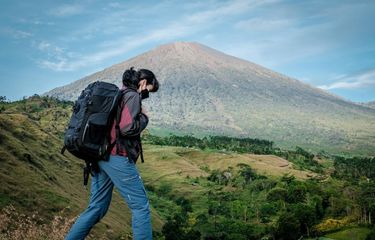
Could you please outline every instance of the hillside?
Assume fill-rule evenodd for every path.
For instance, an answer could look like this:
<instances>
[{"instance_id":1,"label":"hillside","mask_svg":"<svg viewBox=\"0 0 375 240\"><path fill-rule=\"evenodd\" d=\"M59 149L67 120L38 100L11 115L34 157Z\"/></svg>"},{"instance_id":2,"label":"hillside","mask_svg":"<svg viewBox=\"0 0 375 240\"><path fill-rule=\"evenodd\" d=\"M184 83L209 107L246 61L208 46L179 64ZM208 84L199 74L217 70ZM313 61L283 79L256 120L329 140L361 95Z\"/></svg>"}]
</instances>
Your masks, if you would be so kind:
<instances>
[{"instance_id":1,"label":"hillside","mask_svg":"<svg viewBox=\"0 0 375 240\"><path fill-rule=\"evenodd\" d=\"M46 94L63 99L74 100L88 83L99 80L111 82L120 85L123 71L132 66L153 69L161 83L161 90L144 103L151 118L150 129L152 133L164 135L171 132L177 134L193 134L197 136L216 135L238 136L271 140L284 147L293 147L297 145L317 151L321 149L333 152L341 151L374 154L375 144L375 110L355 104L316 88L263 67L254 63L230 56L198 43L178 42L161 46L121 63L112 66L62 87L54 89Z\"/></svg>"},{"instance_id":2,"label":"hillside","mask_svg":"<svg viewBox=\"0 0 375 240\"><path fill-rule=\"evenodd\" d=\"M83 162L68 153L61 156L60 152L62 145L62 132L66 125L71 111L71 103L61 103L45 98L33 97L30 99L5 105L6 110L0 113L0 181L0 210L10 204L22 214L31 215L37 212L41 223L48 223L63 212L64 217L71 219L86 207L90 191L85 190L83 186L82 175ZM98 236L106 236L111 239L119 236L119 234L127 235L131 233L131 224L130 211L116 191L109 212L105 219L96 227L92 233L93 239L98 239ZM153 210L153 221L155 230L160 230L163 223L157 213Z\"/></svg>"},{"instance_id":3,"label":"hillside","mask_svg":"<svg viewBox=\"0 0 375 240\"><path fill-rule=\"evenodd\" d=\"M3 105L5 109L0 114L0 178L3 184L0 185L0 209L10 204L21 212L28 213L39 212L42 219L47 222L63 210L66 217L74 217L86 206L89 192L84 190L82 183L82 172L83 162L68 153L61 155L62 135L70 114L72 104L68 102L58 102L52 99L36 96L29 99ZM174 182L174 189L181 191L184 195L195 192L198 188L186 183L186 176L195 177L208 177L207 169L219 169L223 170L229 167L234 167L239 163L246 163L263 173L272 176L278 176L288 173L295 174L298 178L305 179L309 173L293 169L292 164L283 159L273 156L228 154L203 152L198 150L189 150L179 147L168 147L154 146L145 144L145 153L146 163L138 165L143 176L145 184L157 187L164 182ZM109 213L103 222L96 227L93 236L97 236L109 233L130 233L130 212L116 191ZM155 229L160 231L162 221L154 209L153 220ZM202 191L207 191L203 187Z\"/></svg>"},{"instance_id":4,"label":"hillside","mask_svg":"<svg viewBox=\"0 0 375 240\"><path fill-rule=\"evenodd\" d=\"M152 207L154 239L198 239L206 237L210 239L246 239L272 238L297 239L301 236L312 234L321 236L325 232L342 230L346 226L356 227L358 223L367 224L374 212L366 212L372 201L374 171L372 163L375 158L353 159L341 159L338 163L323 156L312 156L317 163L323 167L323 171L315 172L301 168L299 164L274 155L262 155L221 150L171 146L152 145L151 138L146 136L144 144L145 163L137 165L142 175ZM53 234L56 230L56 216L69 220L63 229L50 239L59 239L68 228L77 214L86 206L89 192L84 190L82 183L82 162L69 154L64 156L59 153L62 142L61 136L71 110L72 103L57 101L49 98L35 96L29 99L12 103L0 103L0 179L2 183L0 189L0 238L4 237L4 233L12 232L17 235L4 239L20 239L20 232L29 231L27 239L35 235L35 229L28 229L31 220L37 215L34 225L47 224L48 230ZM109 212L103 220L93 230L89 239L130 239L130 212L116 191ZM370 232L369 228L363 227L345 231L340 235L349 235L359 231L364 237ZM9 212L17 211L19 215L10 219ZM346 181L352 172L355 178ZM296 227L293 221L299 221L301 225ZM9 209L9 204L15 207ZM292 159L290 153L288 159Z\"/></svg>"},{"instance_id":5,"label":"hillside","mask_svg":"<svg viewBox=\"0 0 375 240\"><path fill-rule=\"evenodd\" d=\"M62 135L71 112L72 102L60 102L48 98L35 96L28 99L13 103L2 104L3 109L0 115L0 178L2 183L0 187L0 210L11 203L20 213L31 214L38 212L42 222L47 223L64 211L64 217L73 218L86 207L89 191L84 190L82 183L82 172L83 162L68 153L61 155ZM160 147L145 144L145 151L146 163L138 165L147 185L157 187L166 182L174 182L173 189L194 199L200 191L206 192L205 188L198 189L186 182L186 176L195 177L207 177L208 173L204 170L204 166L214 169L224 169L242 162L250 164L266 174L278 176L284 173L291 173L302 179L306 178L308 173L303 171L295 170L290 165L286 167L278 167L288 161L282 159L272 162L275 157L270 156L206 153L196 150L189 150L179 147ZM91 235L95 239L99 236L106 236L111 239L120 233L125 236L130 234L131 230L130 212L116 191L109 212L102 222L95 227ZM157 211L153 208L153 225L155 231L160 231L164 220L158 215ZM224 161L223 157L230 158L230 162Z\"/></svg>"}]
</instances>

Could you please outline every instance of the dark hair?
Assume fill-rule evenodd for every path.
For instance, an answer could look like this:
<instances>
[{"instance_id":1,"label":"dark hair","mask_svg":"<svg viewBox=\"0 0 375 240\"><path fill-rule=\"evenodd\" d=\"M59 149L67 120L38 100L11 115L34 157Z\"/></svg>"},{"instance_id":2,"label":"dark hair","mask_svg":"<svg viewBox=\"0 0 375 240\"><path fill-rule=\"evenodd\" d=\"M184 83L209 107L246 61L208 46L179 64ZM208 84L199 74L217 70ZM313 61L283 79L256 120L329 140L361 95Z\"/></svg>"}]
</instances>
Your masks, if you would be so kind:
<instances>
[{"instance_id":1,"label":"dark hair","mask_svg":"<svg viewBox=\"0 0 375 240\"><path fill-rule=\"evenodd\" d=\"M159 85L158 81L155 76L153 72L147 69L143 69L137 70L139 71L134 70L134 67L130 67L132 68L128 69L123 73L122 80L124 86L133 88L137 89L138 87L139 81L146 78L147 84L152 84L154 89L150 92L154 92L158 91Z\"/></svg>"},{"instance_id":2,"label":"dark hair","mask_svg":"<svg viewBox=\"0 0 375 240\"><path fill-rule=\"evenodd\" d=\"M147 69L142 69L138 70L138 76L139 80L144 79L146 79L147 83L153 85L153 90L150 92L157 92L159 88L159 83L155 76L153 72Z\"/></svg>"},{"instance_id":3,"label":"dark hair","mask_svg":"<svg viewBox=\"0 0 375 240\"><path fill-rule=\"evenodd\" d=\"M134 70L134 67L130 67L132 68L126 70L123 74L122 79L123 85L127 87L135 88L137 89L138 87L139 79L138 75L139 76L138 72Z\"/></svg>"}]
</instances>

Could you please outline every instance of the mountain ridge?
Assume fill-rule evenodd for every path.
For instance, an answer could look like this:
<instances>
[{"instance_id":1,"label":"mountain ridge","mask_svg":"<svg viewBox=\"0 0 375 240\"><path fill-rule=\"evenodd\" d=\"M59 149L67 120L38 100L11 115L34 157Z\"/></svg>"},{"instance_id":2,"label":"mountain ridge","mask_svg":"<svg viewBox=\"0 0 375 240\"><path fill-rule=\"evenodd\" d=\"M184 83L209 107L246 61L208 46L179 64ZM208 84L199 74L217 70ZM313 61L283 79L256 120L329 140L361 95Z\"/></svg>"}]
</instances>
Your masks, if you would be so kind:
<instances>
[{"instance_id":1,"label":"mountain ridge","mask_svg":"<svg viewBox=\"0 0 375 240\"><path fill-rule=\"evenodd\" d=\"M169 132L185 134L207 135L214 134L255 137L263 139L270 139L283 146L301 145L315 150L324 149L352 151L354 149L361 151L371 148L375 133L374 110L346 100L323 90L263 67L252 62L228 55L198 43L176 42L178 43L165 44L125 61L112 66L62 87L54 89L46 94L63 99L75 100L83 88L88 84L95 81L106 81L120 85L123 71L132 66L151 69L156 75L160 83L160 90L144 102L151 119L151 130L164 134Z\"/></svg>"},{"instance_id":2,"label":"mountain ridge","mask_svg":"<svg viewBox=\"0 0 375 240\"><path fill-rule=\"evenodd\" d=\"M375 109L375 101L368 101L370 102L365 102L359 103L360 105L371 108Z\"/></svg>"}]
</instances>

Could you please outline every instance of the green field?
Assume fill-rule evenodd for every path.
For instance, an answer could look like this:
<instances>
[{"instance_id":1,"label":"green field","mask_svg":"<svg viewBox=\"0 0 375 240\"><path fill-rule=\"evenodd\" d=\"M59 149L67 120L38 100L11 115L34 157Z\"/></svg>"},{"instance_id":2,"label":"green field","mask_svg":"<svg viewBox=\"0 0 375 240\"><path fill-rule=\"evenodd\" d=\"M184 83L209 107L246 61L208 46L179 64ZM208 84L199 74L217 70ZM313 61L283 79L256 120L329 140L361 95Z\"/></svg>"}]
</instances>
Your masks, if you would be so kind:
<instances>
[{"instance_id":1,"label":"green field","mask_svg":"<svg viewBox=\"0 0 375 240\"><path fill-rule=\"evenodd\" d=\"M337 232L329 234L328 234L324 237L330 238L336 240L346 240L350 239L355 240L365 240L370 231L370 229L361 227L363 228L351 228L347 229Z\"/></svg>"}]
</instances>

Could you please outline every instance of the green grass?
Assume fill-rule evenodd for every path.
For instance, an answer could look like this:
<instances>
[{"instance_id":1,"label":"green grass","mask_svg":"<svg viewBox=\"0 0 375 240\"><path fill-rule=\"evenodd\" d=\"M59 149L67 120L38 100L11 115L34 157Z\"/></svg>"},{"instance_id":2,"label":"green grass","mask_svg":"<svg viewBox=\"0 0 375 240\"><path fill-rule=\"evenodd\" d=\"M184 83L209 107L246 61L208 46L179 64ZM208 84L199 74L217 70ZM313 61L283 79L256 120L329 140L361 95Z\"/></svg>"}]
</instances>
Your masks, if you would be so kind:
<instances>
[{"instance_id":1,"label":"green grass","mask_svg":"<svg viewBox=\"0 0 375 240\"><path fill-rule=\"evenodd\" d=\"M350 228L333 233L325 235L325 237L330 238L336 240L365 240L370 231L370 229L363 227L359 227L357 228Z\"/></svg>"}]
</instances>

